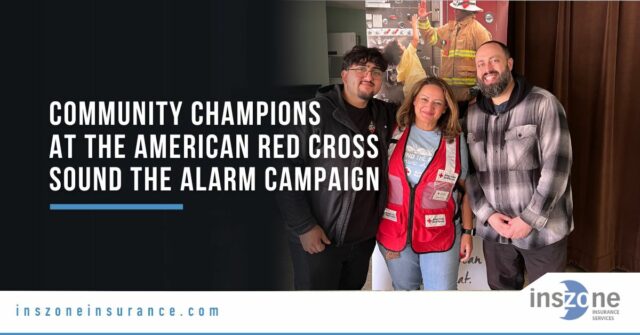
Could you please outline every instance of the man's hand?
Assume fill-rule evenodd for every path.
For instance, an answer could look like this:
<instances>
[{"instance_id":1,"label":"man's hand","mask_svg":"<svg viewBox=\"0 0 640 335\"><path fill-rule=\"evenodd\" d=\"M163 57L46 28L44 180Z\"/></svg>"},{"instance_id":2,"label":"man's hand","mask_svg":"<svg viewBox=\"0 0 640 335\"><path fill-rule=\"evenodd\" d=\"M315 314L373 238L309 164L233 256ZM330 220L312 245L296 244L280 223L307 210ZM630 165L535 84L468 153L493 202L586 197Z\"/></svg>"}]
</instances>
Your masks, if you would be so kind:
<instances>
[{"instance_id":1,"label":"man's hand","mask_svg":"<svg viewBox=\"0 0 640 335\"><path fill-rule=\"evenodd\" d=\"M332 244L326 235L324 231L319 225L315 225L312 229L305 233L299 236L303 249L310 254L318 253L324 251L326 245Z\"/></svg>"},{"instance_id":2,"label":"man's hand","mask_svg":"<svg viewBox=\"0 0 640 335\"><path fill-rule=\"evenodd\" d=\"M428 17L428 15L432 12L428 12L427 13L426 8L419 8L417 17L416 15L412 15L412 28L414 23L414 17L415 19L415 27L416 27L422 30L431 31L432 29L431 23Z\"/></svg>"},{"instance_id":3,"label":"man's hand","mask_svg":"<svg viewBox=\"0 0 640 335\"><path fill-rule=\"evenodd\" d=\"M511 219L510 217L500 213L496 212L489 217L488 222L491 226L497 233L506 238L511 238L512 233L509 226L509 223Z\"/></svg>"},{"instance_id":4,"label":"man's hand","mask_svg":"<svg viewBox=\"0 0 640 335\"><path fill-rule=\"evenodd\" d=\"M425 18L432 12L427 12L426 3L422 4L424 5L419 4L418 11L418 16L421 18Z\"/></svg>"},{"instance_id":5,"label":"man's hand","mask_svg":"<svg viewBox=\"0 0 640 335\"><path fill-rule=\"evenodd\" d=\"M512 239L518 239L525 238L531 232L532 228L530 225L525 222L519 217L515 217L510 220L508 224L509 224L509 231Z\"/></svg>"}]
</instances>

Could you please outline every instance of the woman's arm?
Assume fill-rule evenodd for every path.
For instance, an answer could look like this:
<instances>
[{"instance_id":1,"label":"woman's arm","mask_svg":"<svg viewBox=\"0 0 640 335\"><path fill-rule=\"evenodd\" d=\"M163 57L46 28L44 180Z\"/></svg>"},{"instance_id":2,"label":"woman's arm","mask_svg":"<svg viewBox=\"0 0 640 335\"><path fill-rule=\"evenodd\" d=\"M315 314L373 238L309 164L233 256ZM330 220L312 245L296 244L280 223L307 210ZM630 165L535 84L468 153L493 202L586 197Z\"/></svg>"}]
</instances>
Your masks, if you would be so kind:
<instances>
[{"instance_id":1,"label":"woman's arm","mask_svg":"<svg viewBox=\"0 0 640 335\"><path fill-rule=\"evenodd\" d=\"M468 230L473 230L473 216L468 196L464 190L464 180L460 180L458 183L463 193L460 211L461 209L462 228ZM473 248L473 235L465 233L461 235L460 252L460 261L463 262L468 260L471 256Z\"/></svg>"}]
</instances>

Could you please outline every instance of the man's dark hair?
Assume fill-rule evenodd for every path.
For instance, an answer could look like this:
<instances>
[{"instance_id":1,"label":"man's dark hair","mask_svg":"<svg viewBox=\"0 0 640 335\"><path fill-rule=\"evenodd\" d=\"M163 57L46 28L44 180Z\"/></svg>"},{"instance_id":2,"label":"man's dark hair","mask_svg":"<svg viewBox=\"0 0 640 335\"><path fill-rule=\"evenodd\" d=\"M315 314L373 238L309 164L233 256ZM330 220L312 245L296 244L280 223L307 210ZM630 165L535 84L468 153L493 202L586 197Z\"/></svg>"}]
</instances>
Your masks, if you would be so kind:
<instances>
[{"instance_id":1,"label":"man's dark hair","mask_svg":"<svg viewBox=\"0 0 640 335\"><path fill-rule=\"evenodd\" d=\"M385 71L387 70L388 64L379 49L375 48L369 48L362 46L354 46L351 51L350 51L344 55L343 60L342 69L347 70L351 66L355 64L360 65L364 65L368 62L374 63L380 70Z\"/></svg>"},{"instance_id":2,"label":"man's dark hair","mask_svg":"<svg viewBox=\"0 0 640 335\"><path fill-rule=\"evenodd\" d=\"M505 44L499 41L493 40L492 40L482 43L478 49L483 46L487 44L492 44L490 43L496 44L501 47L501 48L505 54L507 59L511 58L509 49L508 48Z\"/></svg>"}]
</instances>

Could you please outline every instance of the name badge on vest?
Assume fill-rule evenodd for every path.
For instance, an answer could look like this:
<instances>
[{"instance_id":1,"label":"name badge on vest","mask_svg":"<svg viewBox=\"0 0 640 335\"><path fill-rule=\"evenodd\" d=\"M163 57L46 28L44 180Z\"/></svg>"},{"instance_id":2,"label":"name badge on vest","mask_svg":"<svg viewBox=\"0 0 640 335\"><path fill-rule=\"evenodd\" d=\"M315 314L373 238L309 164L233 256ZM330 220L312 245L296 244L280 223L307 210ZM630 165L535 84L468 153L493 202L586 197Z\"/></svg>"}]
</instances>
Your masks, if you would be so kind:
<instances>
[{"instance_id":1,"label":"name badge on vest","mask_svg":"<svg viewBox=\"0 0 640 335\"><path fill-rule=\"evenodd\" d=\"M387 219L391 221L397 222L397 211L386 208L385 208L383 216L383 219Z\"/></svg>"},{"instance_id":2,"label":"name badge on vest","mask_svg":"<svg viewBox=\"0 0 640 335\"><path fill-rule=\"evenodd\" d=\"M453 190L456 181L458 177L458 174L454 172L450 172L443 169L439 169L436 178L435 186L435 190L431 198L436 201L448 201L450 195Z\"/></svg>"},{"instance_id":3,"label":"name badge on vest","mask_svg":"<svg viewBox=\"0 0 640 335\"><path fill-rule=\"evenodd\" d=\"M458 175L458 174L454 172L450 172L442 169L439 169L437 174L436 181L449 183L453 184L457 181Z\"/></svg>"},{"instance_id":4,"label":"name badge on vest","mask_svg":"<svg viewBox=\"0 0 640 335\"><path fill-rule=\"evenodd\" d=\"M440 227L445 225L446 223L446 216L443 214L438 214L436 215L425 215L425 226L428 227Z\"/></svg>"},{"instance_id":5,"label":"name badge on vest","mask_svg":"<svg viewBox=\"0 0 640 335\"><path fill-rule=\"evenodd\" d=\"M450 192L441 190L435 190L432 199L438 201L447 201L449 198Z\"/></svg>"}]
</instances>

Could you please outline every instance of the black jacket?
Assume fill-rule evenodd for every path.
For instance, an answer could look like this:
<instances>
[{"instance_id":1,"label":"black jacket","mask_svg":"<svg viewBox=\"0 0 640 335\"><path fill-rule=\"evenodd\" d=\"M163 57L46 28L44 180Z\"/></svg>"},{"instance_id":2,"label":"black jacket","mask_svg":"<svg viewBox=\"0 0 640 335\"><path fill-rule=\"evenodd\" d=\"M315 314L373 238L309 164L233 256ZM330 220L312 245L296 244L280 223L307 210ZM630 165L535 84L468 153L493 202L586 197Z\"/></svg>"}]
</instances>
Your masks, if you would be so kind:
<instances>
[{"instance_id":1,"label":"black jacket","mask_svg":"<svg viewBox=\"0 0 640 335\"><path fill-rule=\"evenodd\" d=\"M288 228L297 236L307 232L317 224L322 227L334 245L342 245L346 232L356 194L354 190L338 191L328 191L326 181L318 191L300 192L280 192L277 197L282 216ZM360 133L351 119L348 115L342 95L343 85L332 85L319 88L314 100L320 102L320 123L315 126L311 125L294 127L288 130L297 134L300 140L300 156L287 162L288 167L325 167L328 176L331 167L337 167L341 169L345 167L362 167L363 159L350 158L327 158L311 159L308 154L307 146L309 136L313 134L323 135L330 134L336 137L343 134L355 135ZM372 99L370 103L373 113L373 117L380 144L379 152L381 156L382 165L379 170L380 182L380 196L377 204L372 204L372 209L381 217L387 199L387 149L394 122L397 106L377 99Z\"/></svg>"}]
</instances>

